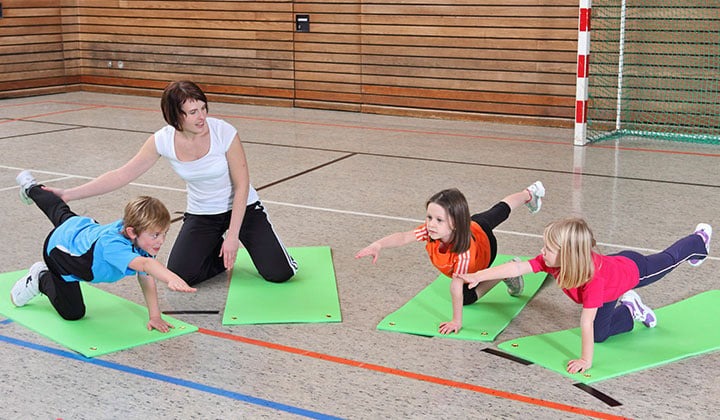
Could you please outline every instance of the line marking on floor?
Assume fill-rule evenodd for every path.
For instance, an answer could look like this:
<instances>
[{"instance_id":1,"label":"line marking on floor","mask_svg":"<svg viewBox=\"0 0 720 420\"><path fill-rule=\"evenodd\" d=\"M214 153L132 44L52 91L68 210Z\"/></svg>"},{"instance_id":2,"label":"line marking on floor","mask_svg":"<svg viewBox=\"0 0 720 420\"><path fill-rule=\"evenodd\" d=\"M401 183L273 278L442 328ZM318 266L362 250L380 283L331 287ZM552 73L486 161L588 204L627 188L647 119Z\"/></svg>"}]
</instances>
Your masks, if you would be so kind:
<instances>
[{"instance_id":1,"label":"line marking on floor","mask_svg":"<svg viewBox=\"0 0 720 420\"><path fill-rule=\"evenodd\" d=\"M61 114L79 111L96 109L105 108L101 105L96 106L91 106L87 108L80 109L66 110L58 111L42 114L34 115L23 117L6 120L0 121L0 124L12 122L22 121L26 121L33 118L43 117L48 116Z\"/></svg>"},{"instance_id":2,"label":"line marking on floor","mask_svg":"<svg viewBox=\"0 0 720 420\"><path fill-rule=\"evenodd\" d=\"M480 386L431 376L347 359L287 346L216 331L199 328L198 332L207 335L262 347L314 358L355 367L408 378L441 385L477 392L502 398L558 410L604 419L623 419L623 417L573 406L562 404Z\"/></svg>"},{"instance_id":3,"label":"line marking on floor","mask_svg":"<svg viewBox=\"0 0 720 420\"><path fill-rule=\"evenodd\" d=\"M295 124L369 130L440 136L457 137L477 139L550 144L556 145L576 147L572 142L563 142L546 140L474 135L473 134L427 131L367 126L347 124L326 123L309 121L290 120L264 117L256 117L237 115L213 114L213 117L251 120ZM710 157L720 157L720 154L640 148L634 147L586 144L582 147L589 148L634 151L638 152L675 154ZM60 112L72 112L100 108L123 109L150 112L161 112L156 109L123 106L119 105L107 105L80 103L68 101L55 101L49 100L44 102L33 103L33 105L48 103L83 106L90 107ZM46 115L36 115L9 121L24 120L39 117ZM12 104L13 107L20 104Z\"/></svg>"},{"instance_id":4,"label":"line marking on floor","mask_svg":"<svg viewBox=\"0 0 720 420\"><path fill-rule=\"evenodd\" d=\"M53 348L6 336L0 334L0 341L19 346L99 366L147 378L169 383L183 387L221 396L240 401L314 419L328 420L341 419L338 417L324 414L251 396L182 379L99 359L90 358L71 352Z\"/></svg>"},{"instance_id":5,"label":"line marking on floor","mask_svg":"<svg viewBox=\"0 0 720 420\"><path fill-rule=\"evenodd\" d=\"M337 209L268 200L262 199L262 203L296 208L365 217L379 218L392 220L405 221L421 224L425 220L396 216L384 215L380 214ZM61 173L52 171L29 169L35 174L45 174L60 177L49 180L39 180L40 183L47 182L54 180L75 178L92 180L94 177ZM638 247L627 245L599 242L596 244L598 245L625 250L632 250L652 253L656 253L662 251L656 249ZM127 185L177 192L187 192L184 188L169 187L149 184L131 182ZM495 229L494 232L517 236L542 239L542 235L522 232L512 231L500 229ZM0 165L0 169L15 170L19 171L25 168ZM17 186L1 188L0 192L17 188ZM720 260L720 257L707 256L706 260Z\"/></svg>"}]
</instances>

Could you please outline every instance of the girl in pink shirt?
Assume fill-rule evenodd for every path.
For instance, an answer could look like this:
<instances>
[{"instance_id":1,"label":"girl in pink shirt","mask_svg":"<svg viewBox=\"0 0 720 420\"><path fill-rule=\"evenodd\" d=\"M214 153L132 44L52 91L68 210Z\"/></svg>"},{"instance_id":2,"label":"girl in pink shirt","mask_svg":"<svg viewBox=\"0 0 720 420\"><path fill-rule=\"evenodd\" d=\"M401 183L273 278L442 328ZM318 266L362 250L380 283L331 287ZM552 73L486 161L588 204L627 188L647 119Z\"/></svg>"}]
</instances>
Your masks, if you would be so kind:
<instances>
[{"instance_id":1,"label":"girl in pink shirt","mask_svg":"<svg viewBox=\"0 0 720 420\"><path fill-rule=\"evenodd\" d=\"M592 366L594 342L603 342L610 336L632 330L635 320L641 321L649 328L655 327L657 320L653 311L642 302L638 294L631 289L645 286L658 280L685 261L694 266L700 265L707 256L712 232L711 226L703 223L697 225L695 232L677 241L660 253L645 256L633 251L625 251L610 255L603 255L592 251L596 243L592 232L583 219L571 218L553 222L546 227L543 234L544 244L541 255L528 261L508 263L459 277L471 287L475 287L479 282L543 271L553 275L564 292L572 299L583 306L581 317L581 358L568 361L567 371L571 373L584 372Z\"/></svg>"}]
</instances>

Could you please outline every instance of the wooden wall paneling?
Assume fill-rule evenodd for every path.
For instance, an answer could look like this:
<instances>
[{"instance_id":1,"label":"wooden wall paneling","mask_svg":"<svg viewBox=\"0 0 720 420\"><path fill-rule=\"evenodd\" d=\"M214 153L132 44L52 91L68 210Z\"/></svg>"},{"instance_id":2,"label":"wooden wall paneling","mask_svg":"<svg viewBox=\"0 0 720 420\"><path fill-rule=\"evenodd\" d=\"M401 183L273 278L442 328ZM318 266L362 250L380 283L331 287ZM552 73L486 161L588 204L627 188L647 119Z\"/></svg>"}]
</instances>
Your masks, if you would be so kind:
<instances>
[{"instance_id":1,"label":"wooden wall paneling","mask_svg":"<svg viewBox=\"0 0 720 420\"><path fill-rule=\"evenodd\" d=\"M62 51L62 29L59 14L60 0L3 0L3 16L0 20L0 98L64 91L65 78Z\"/></svg>"},{"instance_id":2,"label":"wooden wall paneling","mask_svg":"<svg viewBox=\"0 0 720 420\"><path fill-rule=\"evenodd\" d=\"M362 49L360 33L361 21L361 9L360 0L338 0L334 1L312 0L296 0L294 7L294 15L307 13L310 17L310 33L294 32L295 94L294 106L361 112L362 99L362 75L361 71Z\"/></svg>"},{"instance_id":3,"label":"wooden wall paneling","mask_svg":"<svg viewBox=\"0 0 720 420\"><path fill-rule=\"evenodd\" d=\"M60 14L62 26L62 42L65 65L66 83L67 90L81 89L80 84L84 59L80 48L79 35L81 28L78 21L78 0L61 0L61 5Z\"/></svg>"},{"instance_id":4,"label":"wooden wall paneling","mask_svg":"<svg viewBox=\"0 0 720 420\"><path fill-rule=\"evenodd\" d=\"M200 9L195 2L171 1L132 1L111 2L108 8L105 1L79 0L78 23L82 29L79 40L83 58L83 82L94 86L85 87L102 92L105 85L112 93L124 88L134 92L146 90L145 94L156 95L170 80L189 79L201 84L209 96L216 94L226 100L237 94L233 102L260 103L291 106L293 81L291 1L245 1L241 2L213 1L202 2Z\"/></svg>"},{"instance_id":5,"label":"wooden wall paneling","mask_svg":"<svg viewBox=\"0 0 720 420\"><path fill-rule=\"evenodd\" d=\"M577 43L577 2L564 0L508 0L501 3L481 0L439 1L408 0L394 1L364 0L362 9L363 21L363 92L366 105L382 112L391 107L406 109L434 109L454 113L466 113L465 117L507 120L529 117L541 120L554 119L553 124L567 124L573 114L575 87L575 66Z\"/></svg>"},{"instance_id":6,"label":"wooden wall paneling","mask_svg":"<svg viewBox=\"0 0 720 420\"><path fill-rule=\"evenodd\" d=\"M0 54L15 56L3 63L10 74L46 54L36 69L45 80L89 90L150 95L157 96L168 81L185 77L200 83L210 96L227 101L397 114L571 125L573 115L576 49L577 0L308 0L206 1L200 2L160 0L3 0L7 15L11 4L17 12L11 19L0 20ZM294 31L295 14L310 14L311 32L302 34ZM62 52L65 77L48 73ZM40 84L36 81L23 81L30 87ZM23 44L29 48L18 54Z\"/></svg>"}]
</instances>

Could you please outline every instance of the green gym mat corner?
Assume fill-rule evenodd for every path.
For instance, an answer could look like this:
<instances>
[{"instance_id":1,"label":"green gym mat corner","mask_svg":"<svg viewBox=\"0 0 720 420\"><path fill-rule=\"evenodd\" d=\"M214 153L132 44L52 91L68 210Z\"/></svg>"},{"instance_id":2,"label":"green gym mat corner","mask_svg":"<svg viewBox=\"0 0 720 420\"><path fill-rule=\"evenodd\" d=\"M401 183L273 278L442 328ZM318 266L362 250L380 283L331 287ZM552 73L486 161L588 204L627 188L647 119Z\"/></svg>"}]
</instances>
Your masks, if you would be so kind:
<instances>
[{"instance_id":1,"label":"green gym mat corner","mask_svg":"<svg viewBox=\"0 0 720 420\"><path fill-rule=\"evenodd\" d=\"M171 338L197 331L197 327L165 315L164 319L175 327L166 333L147 330L148 312L146 307L119 297L86 283L80 283L86 308L86 315L82 319L74 321L64 320L55 310L46 296L42 293L20 308L14 306L10 299L10 291L17 280L26 274L27 270L0 274L0 314L39 334L87 357L94 357L137 346ZM131 282L126 279L120 281L128 281L128 287L139 287L136 282Z\"/></svg>"},{"instance_id":2,"label":"green gym mat corner","mask_svg":"<svg viewBox=\"0 0 720 420\"><path fill-rule=\"evenodd\" d=\"M711 290L661 308L654 310L659 324L654 328L648 328L636 321L632 331L610 337L604 343L595 343L592 368L583 373L570 374L566 370L568 361L579 358L581 349L580 327L566 330L525 337L504 342L498 345L501 350L571 378L581 383L588 384L662 365L685 358L720 349L720 290Z\"/></svg>"},{"instance_id":3,"label":"green gym mat corner","mask_svg":"<svg viewBox=\"0 0 720 420\"><path fill-rule=\"evenodd\" d=\"M291 279L283 283L274 283L266 281L257 273L246 250L242 249L238 252L229 287L222 323L228 325L260 324L271 323L314 323L341 322L341 314L333 262L330 248L326 246L288 248L289 253L298 264L298 271Z\"/></svg>"},{"instance_id":4,"label":"green gym mat corner","mask_svg":"<svg viewBox=\"0 0 720 420\"><path fill-rule=\"evenodd\" d=\"M523 275L525 285L523 293L517 297L510 296L504 283L500 282L476 302L463 307L463 324L459 332L446 335L438 333L439 323L452 320L452 302L449 290L451 279L443 274L399 309L387 316L378 324L377 329L426 336L481 341L493 341L519 313L540 288L546 277L546 272ZM498 254L493 265L504 264L514 256Z\"/></svg>"}]
</instances>

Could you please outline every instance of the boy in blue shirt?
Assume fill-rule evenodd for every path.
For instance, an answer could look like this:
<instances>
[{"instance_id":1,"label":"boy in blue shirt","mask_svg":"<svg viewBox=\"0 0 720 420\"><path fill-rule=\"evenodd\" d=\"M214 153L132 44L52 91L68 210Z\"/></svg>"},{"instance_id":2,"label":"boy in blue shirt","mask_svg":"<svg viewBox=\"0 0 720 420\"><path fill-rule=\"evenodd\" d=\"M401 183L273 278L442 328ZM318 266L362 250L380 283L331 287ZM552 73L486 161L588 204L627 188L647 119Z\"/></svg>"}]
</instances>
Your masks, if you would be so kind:
<instances>
[{"instance_id":1,"label":"boy in blue shirt","mask_svg":"<svg viewBox=\"0 0 720 420\"><path fill-rule=\"evenodd\" d=\"M162 319L158 303L155 279L165 282L172 291L195 292L185 281L158 262L155 258L165 239L170 223L170 215L164 204L155 198L144 196L135 198L126 205L123 219L102 226L91 218L76 215L62 199L38 184L29 171L23 171L15 178L20 186L20 197L28 204L35 203L46 215L55 227L48 236L43 247L43 261L33 264L27 275L18 280L11 290L11 301L20 308L40 293L47 295L54 308L65 320L76 320L85 316L85 307L79 281L94 283L118 281L126 276L137 274L149 312L148 330L169 331L173 326Z\"/></svg>"}]
</instances>

